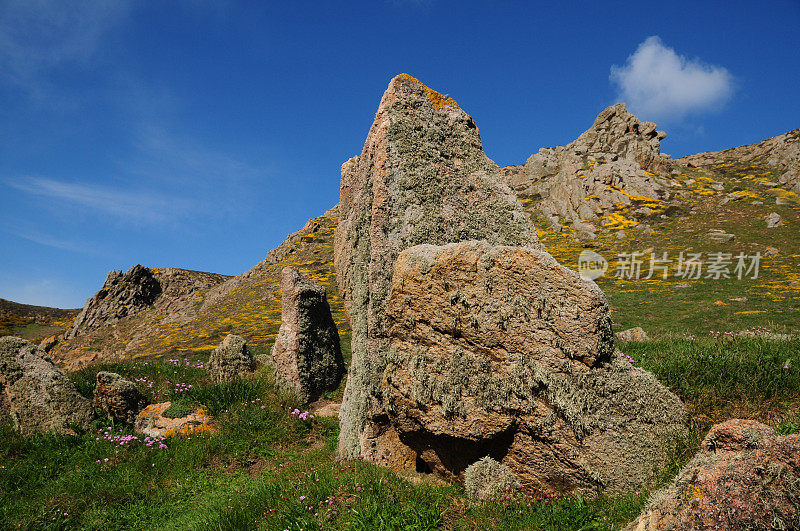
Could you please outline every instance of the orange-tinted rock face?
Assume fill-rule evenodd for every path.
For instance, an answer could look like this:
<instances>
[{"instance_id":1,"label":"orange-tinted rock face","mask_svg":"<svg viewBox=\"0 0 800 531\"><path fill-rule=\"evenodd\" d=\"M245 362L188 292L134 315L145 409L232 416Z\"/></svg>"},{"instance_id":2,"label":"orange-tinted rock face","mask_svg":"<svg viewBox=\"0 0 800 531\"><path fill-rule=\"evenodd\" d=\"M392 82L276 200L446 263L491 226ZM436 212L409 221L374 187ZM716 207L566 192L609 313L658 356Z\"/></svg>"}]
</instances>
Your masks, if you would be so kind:
<instances>
[{"instance_id":1,"label":"orange-tinted rock face","mask_svg":"<svg viewBox=\"0 0 800 531\"><path fill-rule=\"evenodd\" d=\"M685 432L687 415L682 403L649 373L633 367L615 354L606 298L596 285L563 266L545 251L470 241L441 246L421 245L403 251L396 260L385 321L390 344L382 389L389 418L401 441L416 452L436 474L460 480L466 468L487 454L507 467L524 484L551 489L623 491L652 480L653 471L666 460L675 435Z\"/></svg>"},{"instance_id":2,"label":"orange-tinted rock face","mask_svg":"<svg viewBox=\"0 0 800 531\"><path fill-rule=\"evenodd\" d=\"M136 431L152 438L182 436L196 434L200 435L213 433L214 429L211 424L211 418L203 408L199 407L192 413L183 417L175 418L165 417L164 412L170 407L171 401L149 405L138 414L135 423Z\"/></svg>"},{"instance_id":3,"label":"orange-tinted rock face","mask_svg":"<svg viewBox=\"0 0 800 531\"><path fill-rule=\"evenodd\" d=\"M655 494L640 517L625 529L631 531L646 531L668 529L800 529L800 435L779 436L771 427L749 420L733 419L712 427L702 444L700 452L684 468L667 488Z\"/></svg>"}]
</instances>

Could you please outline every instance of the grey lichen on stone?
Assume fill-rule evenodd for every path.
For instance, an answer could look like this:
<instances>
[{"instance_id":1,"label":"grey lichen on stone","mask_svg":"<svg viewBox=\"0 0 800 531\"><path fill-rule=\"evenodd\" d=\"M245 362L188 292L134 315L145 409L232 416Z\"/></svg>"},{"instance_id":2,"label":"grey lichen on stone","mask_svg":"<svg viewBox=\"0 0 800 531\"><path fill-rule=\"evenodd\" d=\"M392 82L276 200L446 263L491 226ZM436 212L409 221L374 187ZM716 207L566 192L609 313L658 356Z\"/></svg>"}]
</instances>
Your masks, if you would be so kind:
<instances>
[{"instance_id":1,"label":"grey lichen on stone","mask_svg":"<svg viewBox=\"0 0 800 531\"><path fill-rule=\"evenodd\" d=\"M272 351L272 361L278 383L296 394L301 403L308 403L320 397L323 392L335 390L339 386L345 370L337 327L333 320L325 289L321 284L304 276L295 268L285 267L281 274L282 297L282 321Z\"/></svg>"},{"instance_id":2,"label":"grey lichen on stone","mask_svg":"<svg viewBox=\"0 0 800 531\"><path fill-rule=\"evenodd\" d=\"M474 501L482 501L498 493L506 491L507 492L517 489L519 483L508 467L502 464L488 456L487 456L467 467L465 474L464 486L468 497Z\"/></svg>"},{"instance_id":3,"label":"grey lichen on stone","mask_svg":"<svg viewBox=\"0 0 800 531\"><path fill-rule=\"evenodd\" d=\"M225 382L230 382L239 379L247 373L252 372L255 368L255 360L247 347L245 339L237 335L229 334L212 353L209 359L208 370L214 381L218 383Z\"/></svg>"},{"instance_id":4,"label":"grey lichen on stone","mask_svg":"<svg viewBox=\"0 0 800 531\"><path fill-rule=\"evenodd\" d=\"M500 169L484 154L475 122L453 100L430 89L409 75L403 74L393 79L383 97L361 155L348 161L342 168L340 220L336 233L335 260L340 290L344 296L352 328L352 358L341 413L340 453L346 457L362 456L365 443L361 437L370 418L383 418L384 405L380 385L388 349L383 316L395 258L403 249L422 243L437 244L475 239L512 245L539 246L535 230L512 191L500 176Z\"/></svg>"},{"instance_id":5,"label":"grey lichen on stone","mask_svg":"<svg viewBox=\"0 0 800 531\"><path fill-rule=\"evenodd\" d=\"M75 386L62 370L55 365L45 352L32 343L17 337L7 336L0 339L0 390L9 408L14 427L24 435L54 431L59 433L72 434L77 429L88 429L93 416L91 404L88 399L79 394Z\"/></svg>"}]
</instances>

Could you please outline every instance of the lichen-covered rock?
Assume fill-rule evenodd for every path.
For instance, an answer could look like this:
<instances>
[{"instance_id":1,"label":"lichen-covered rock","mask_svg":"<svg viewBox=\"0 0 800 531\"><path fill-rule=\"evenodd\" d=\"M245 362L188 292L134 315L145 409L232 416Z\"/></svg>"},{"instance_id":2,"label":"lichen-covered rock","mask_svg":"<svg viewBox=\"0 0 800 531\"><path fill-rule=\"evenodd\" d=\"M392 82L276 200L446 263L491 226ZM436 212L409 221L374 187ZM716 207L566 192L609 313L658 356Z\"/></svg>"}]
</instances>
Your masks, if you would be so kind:
<instances>
[{"instance_id":1,"label":"lichen-covered rock","mask_svg":"<svg viewBox=\"0 0 800 531\"><path fill-rule=\"evenodd\" d=\"M649 337L645 331L640 327L636 327L624 330L617 333L616 334L617 339L621 341L632 342L639 342L648 341Z\"/></svg>"},{"instance_id":2,"label":"lichen-covered rock","mask_svg":"<svg viewBox=\"0 0 800 531\"><path fill-rule=\"evenodd\" d=\"M244 373L251 372L256 368L255 360L247 347L246 342L242 337L233 334L229 334L225 338L214 350L209 358L208 367L209 374L216 383L233 381L239 379Z\"/></svg>"},{"instance_id":3,"label":"lichen-covered rock","mask_svg":"<svg viewBox=\"0 0 800 531\"><path fill-rule=\"evenodd\" d=\"M303 276L296 268L286 267L281 272L282 304L282 321L272 351L272 359L278 380L294 392L302 403L308 403L319 398L324 391L334 390L338 387L345 372L344 362L340 346L338 331L332 317L325 290L321 284Z\"/></svg>"},{"instance_id":4,"label":"lichen-covered rock","mask_svg":"<svg viewBox=\"0 0 800 531\"><path fill-rule=\"evenodd\" d=\"M654 470L665 462L675 437L685 433L688 414L679 399L659 383L651 373L634 367L615 354L607 300L594 282L582 280L578 273L564 267L545 251L473 241L440 246L420 245L401 252L396 261L386 313L386 326L390 344L383 388L389 418L403 444L411 448L437 475L461 480L466 467L487 454L508 467L523 485L551 490L620 492L651 481Z\"/></svg>"},{"instance_id":5,"label":"lichen-covered rock","mask_svg":"<svg viewBox=\"0 0 800 531\"><path fill-rule=\"evenodd\" d=\"M773 429L756 421L733 419L712 427L702 444L699 452L682 470L668 487L654 494L642 514L625 529L632 531L650 531L670 529L748 529L758 530L781 529L800 529L800 435L779 436Z\"/></svg>"},{"instance_id":6,"label":"lichen-covered rock","mask_svg":"<svg viewBox=\"0 0 800 531\"><path fill-rule=\"evenodd\" d=\"M133 424L139 412L148 405L149 401L139 390L134 383L116 373L106 372L98 372L97 377L93 405L104 413L107 417L124 422L128 424Z\"/></svg>"},{"instance_id":7,"label":"lichen-covered rock","mask_svg":"<svg viewBox=\"0 0 800 531\"><path fill-rule=\"evenodd\" d=\"M203 407L197 406L192 413L181 417L173 418L163 414L171 407L171 401L149 405L138 414L134 424L135 431L152 438L213 434L215 430L211 422L211 418Z\"/></svg>"},{"instance_id":8,"label":"lichen-covered rock","mask_svg":"<svg viewBox=\"0 0 800 531\"><path fill-rule=\"evenodd\" d=\"M469 498L474 501L484 500L502 491L509 491L517 488L519 484L515 477L508 468L508 467L487 456L474 463L467 468L465 474L464 484L466 492Z\"/></svg>"},{"instance_id":9,"label":"lichen-covered rock","mask_svg":"<svg viewBox=\"0 0 800 531\"><path fill-rule=\"evenodd\" d=\"M780 215L776 212L772 212L765 217L766 227L769 228L774 228L782 225L782 219Z\"/></svg>"},{"instance_id":10,"label":"lichen-covered rock","mask_svg":"<svg viewBox=\"0 0 800 531\"><path fill-rule=\"evenodd\" d=\"M334 252L338 283L346 304L352 330L352 357L341 412L340 453L344 456L374 459L385 443L394 446L396 437L387 421L379 387L388 347L383 318L395 257L405 248L422 243L440 244L471 239L480 239L513 245L538 245L536 233L516 197L501 177L499 167L484 154L476 123L454 100L429 88L410 75L402 74L392 80L383 96L361 154L343 164L341 178L340 220L336 231Z\"/></svg>"},{"instance_id":11,"label":"lichen-covered rock","mask_svg":"<svg viewBox=\"0 0 800 531\"><path fill-rule=\"evenodd\" d=\"M17 337L7 336L0 339L0 391L3 395L16 429L26 436L39 432L55 431L59 433L73 434L74 428L87 429L93 417L93 413L90 401L78 393L77 389L69 379L51 360L45 352L32 343Z\"/></svg>"},{"instance_id":12,"label":"lichen-covered rock","mask_svg":"<svg viewBox=\"0 0 800 531\"><path fill-rule=\"evenodd\" d=\"M665 173L672 166L669 158L660 153L660 142L667 134L656 130L656 124L649 122L641 122L627 110L624 103L617 103L600 113L591 127L569 145L541 149L527 160L524 166L512 166L502 169L508 182L520 195L534 200L539 211L559 226L562 220L604 220L604 224L615 225L608 214L622 207L639 208L643 206L661 212L665 207L665 201L671 198L668 180L658 176L657 172Z\"/></svg>"}]
</instances>

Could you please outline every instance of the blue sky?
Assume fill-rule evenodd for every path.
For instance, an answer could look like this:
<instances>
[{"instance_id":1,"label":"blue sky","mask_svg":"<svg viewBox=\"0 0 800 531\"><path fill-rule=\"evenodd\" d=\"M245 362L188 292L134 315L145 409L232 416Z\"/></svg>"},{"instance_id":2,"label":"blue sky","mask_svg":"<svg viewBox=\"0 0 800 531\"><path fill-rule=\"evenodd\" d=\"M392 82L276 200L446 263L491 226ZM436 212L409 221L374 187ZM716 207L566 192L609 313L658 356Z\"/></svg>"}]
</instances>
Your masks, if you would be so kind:
<instances>
[{"instance_id":1,"label":"blue sky","mask_svg":"<svg viewBox=\"0 0 800 531\"><path fill-rule=\"evenodd\" d=\"M337 202L340 164L360 151L382 93L392 76L405 71L458 101L477 121L487 154L500 165L519 164L539 148L568 143L589 127L603 107L625 100L633 111L669 132L662 150L675 156L755 142L800 126L800 1L775 0L770 2L480 2L425 0L342 2L112 1L0 0L0 297L26 303L77 308L100 287L109 269L126 269L137 263L239 274L258 262L290 233Z\"/></svg>"}]
</instances>

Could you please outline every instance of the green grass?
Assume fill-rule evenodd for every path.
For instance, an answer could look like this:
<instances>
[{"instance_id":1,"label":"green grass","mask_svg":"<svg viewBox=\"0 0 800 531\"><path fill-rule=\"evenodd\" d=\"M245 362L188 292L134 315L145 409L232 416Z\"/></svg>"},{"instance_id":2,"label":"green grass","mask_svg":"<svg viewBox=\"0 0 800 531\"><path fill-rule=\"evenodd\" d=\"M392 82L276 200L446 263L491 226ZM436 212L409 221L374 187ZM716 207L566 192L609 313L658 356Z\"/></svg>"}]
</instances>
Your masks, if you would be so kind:
<instances>
[{"instance_id":1,"label":"green grass","mask_svg":"<svg viewBox=\"0 0 800 531\"><path fill-rule=\"evenodd\" d=\"M718 340L708 339L695 340L673 339L635 343L620 343L620 349L635 359L635 364L652 372L685 402L693 414L715 422L725 418L738 417L760 418L769 421L792 413L800 399L800 340L783 341L771 340L760 337L738 337Z\"/></svg>"},{"instance_id":2,"label":"green grass","mask_svg":"<svg viewBox=\"0 0 800 531\"><path fill-rule=\"evenodd\" d=\"M165 450L136 440L119 447L103 435L133 435L130 428L99 420L94 428L79 436L39 435L26 439L14 433L7 418L0 425L0 522L7 528L38 529L105 529L109 528L208 529L355 529L483 529L491 526L506 529L575 529L576 522L588 529L614 529L637 515L645 496L628 495L617 498L556 497L543 502L536 499L537 493L514 492L505 497L479 505L467 503L462 487L436 483L424 477L417 484L393 474L390 470L359 461L340 462L336 458L338 420L320 417L306 423L287 413L296 405L289 396L279 394L267 370L253 378L228 384L213 384L204 370L195 366L202 360L189 357L190 364L140 360L85 369L70 375L84 394L91 396L97 370L108 370L136 380L141 390L155 401L167 398L204 405L215 417L220 430L214 435L167 439ZM192 383L192 389L175 397L174 382Z\"/></svg>"}]
</instances>

